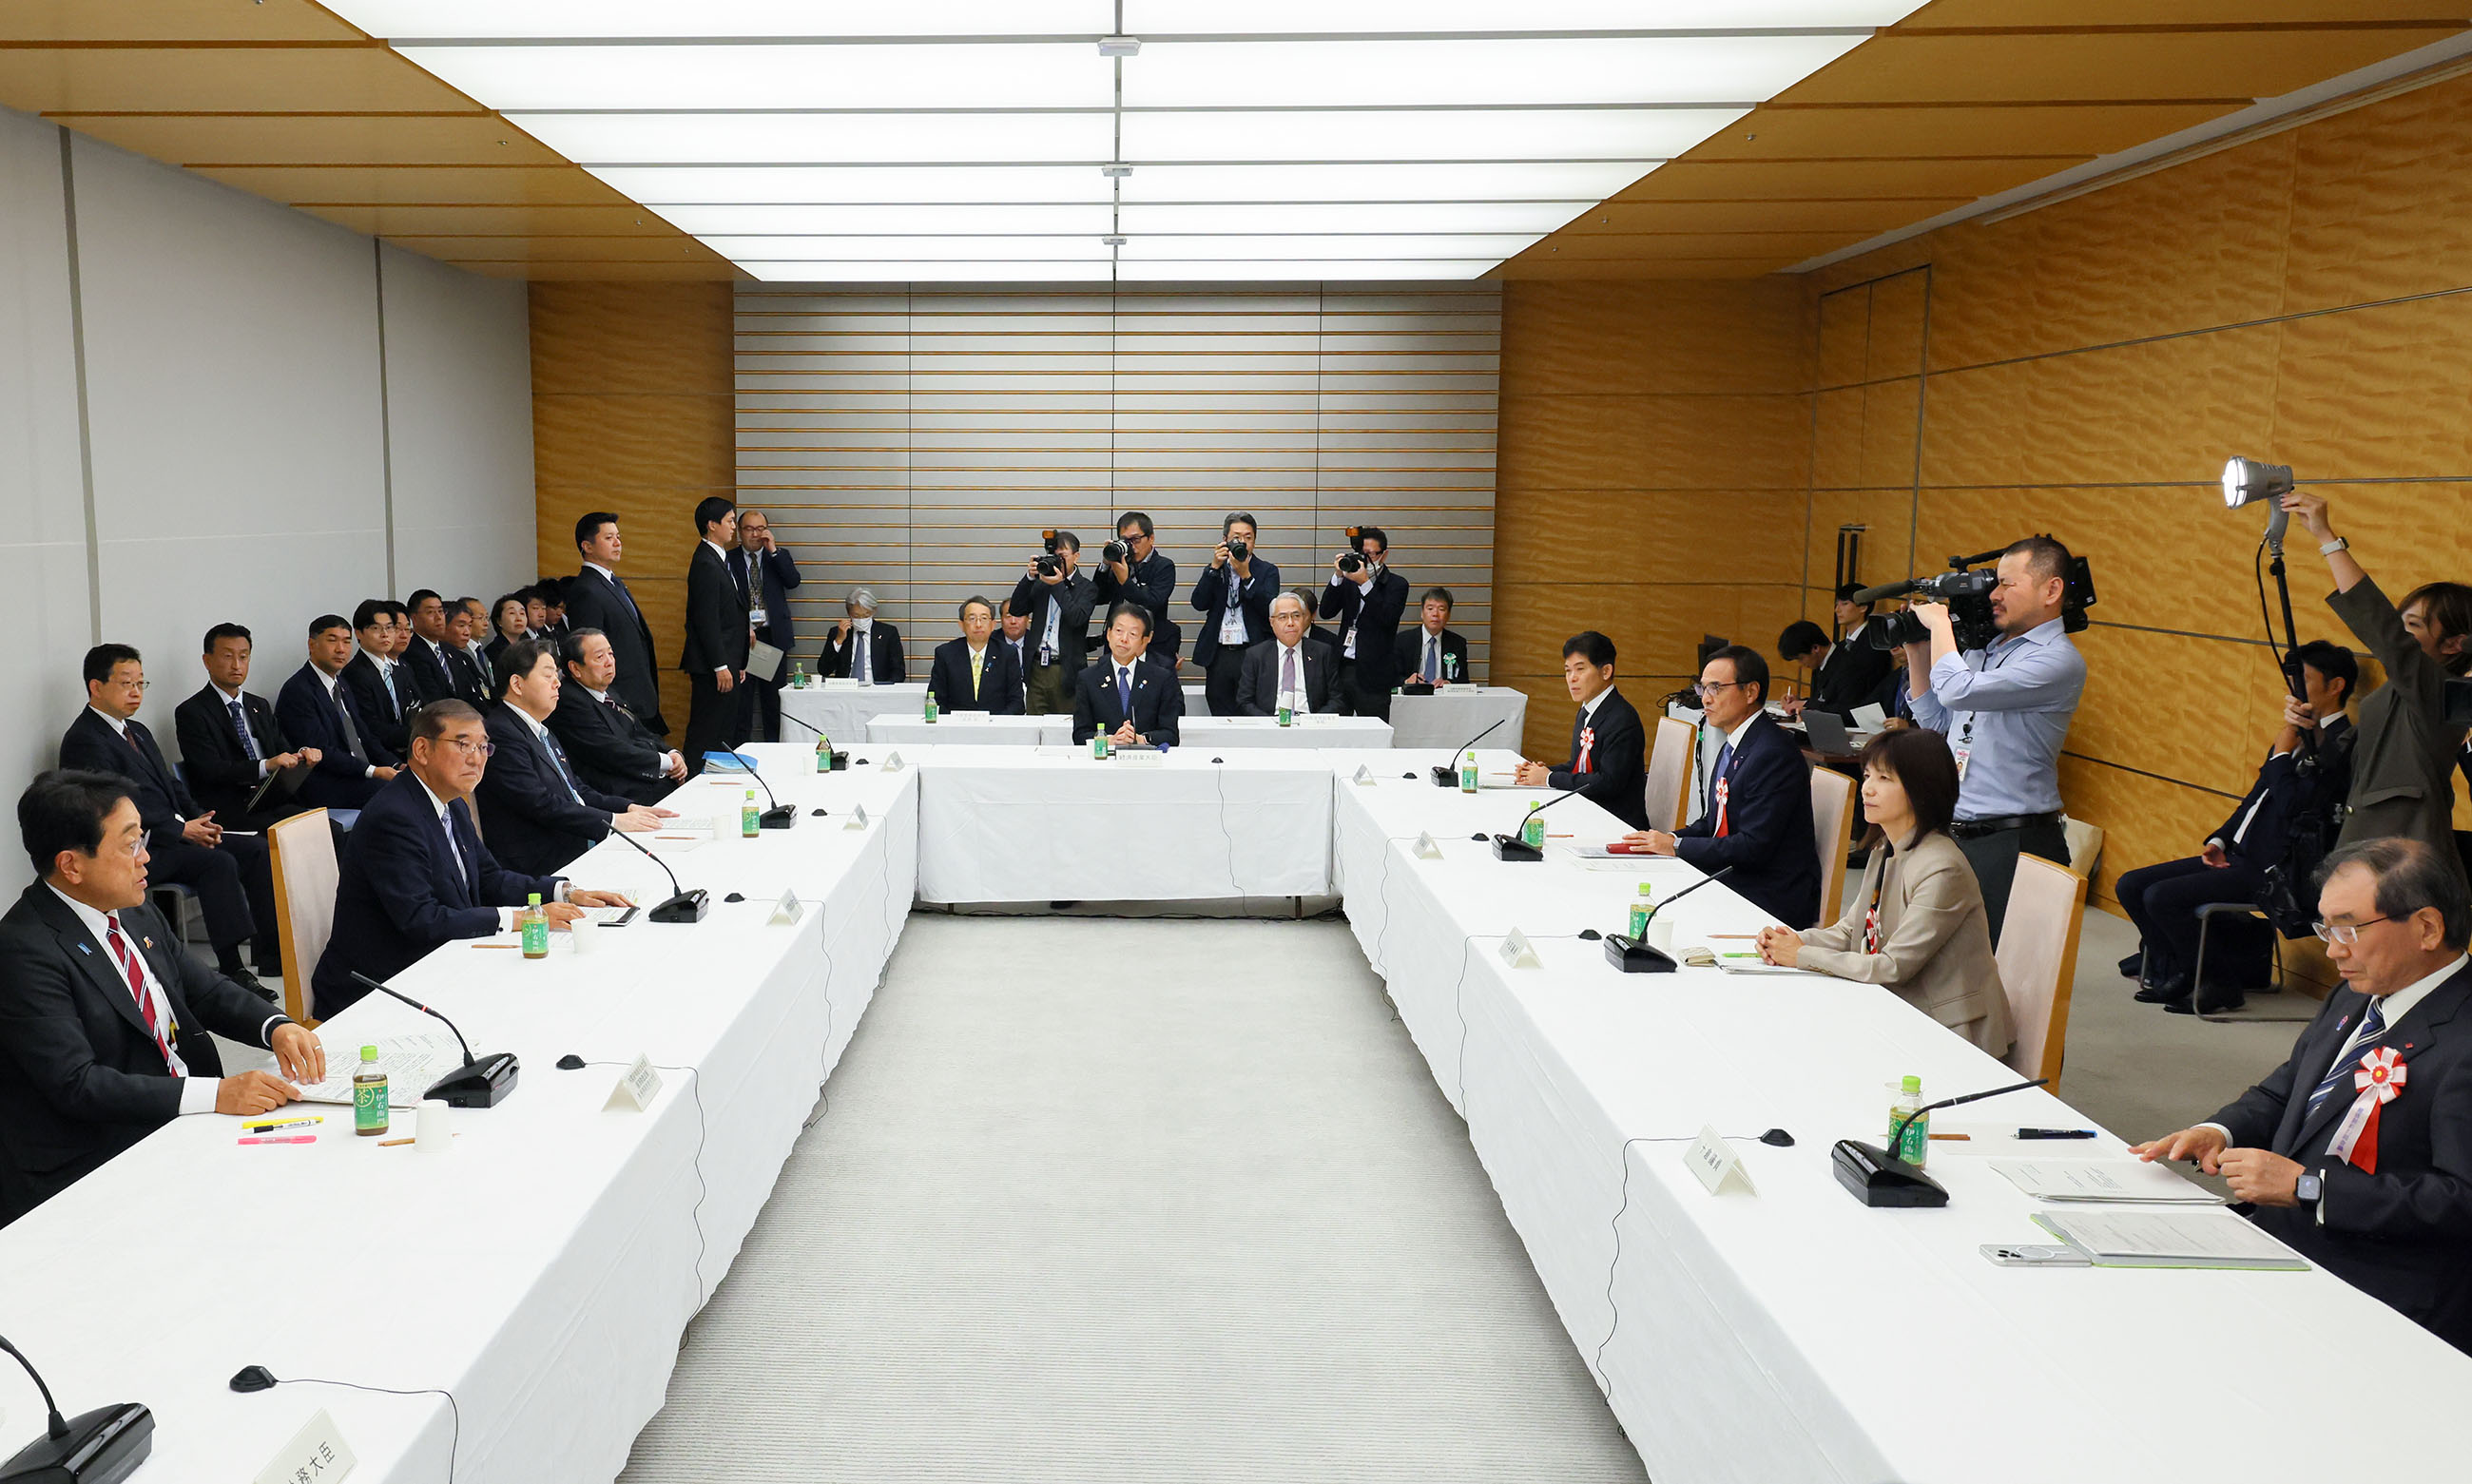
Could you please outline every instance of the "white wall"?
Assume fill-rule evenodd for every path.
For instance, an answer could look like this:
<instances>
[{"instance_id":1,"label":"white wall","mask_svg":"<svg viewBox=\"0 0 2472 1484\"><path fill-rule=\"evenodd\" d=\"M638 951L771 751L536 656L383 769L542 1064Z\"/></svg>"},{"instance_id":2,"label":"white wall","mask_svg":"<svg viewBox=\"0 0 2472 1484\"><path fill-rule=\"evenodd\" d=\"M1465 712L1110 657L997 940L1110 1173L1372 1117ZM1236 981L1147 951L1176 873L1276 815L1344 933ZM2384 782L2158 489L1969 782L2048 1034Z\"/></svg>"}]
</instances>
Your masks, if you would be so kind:
<instances>
[{"instance_id":1,"label":"white wall","mask_svg":"<svg viewBox=\"0 0 2472 1484\"><path fill-rule=\"evenodd\" d=\"M255 690L271 695L302 659L307 621L371 596L427 586L491 597L533 577L533 470L525 286L467 274L74 133L64 163L58 128L0 109L0 589L12 597L31 643L0 647L0 795L52 763L58 737L83 699L76 670L83 648L102 638L138 646L154 685L142 717L170 748L173 706L202 683L198 642L210 623L237 621L256 632ZM81 460L78 356L83 353L88 477Z\"/></svg>"}]
</instances>

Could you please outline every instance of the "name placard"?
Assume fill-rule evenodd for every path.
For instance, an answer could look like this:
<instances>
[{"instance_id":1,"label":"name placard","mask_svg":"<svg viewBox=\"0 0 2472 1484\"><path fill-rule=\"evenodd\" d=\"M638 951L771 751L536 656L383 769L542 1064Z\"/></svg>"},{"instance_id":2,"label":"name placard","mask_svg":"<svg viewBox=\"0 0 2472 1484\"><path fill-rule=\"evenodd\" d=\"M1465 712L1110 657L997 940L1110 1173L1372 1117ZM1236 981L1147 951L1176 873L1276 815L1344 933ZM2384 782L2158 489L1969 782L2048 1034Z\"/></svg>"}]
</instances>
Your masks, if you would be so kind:
<instances>
[{"instance_id":1,"label":"name placard","mask_svg":"<svg viewBox=\"0 0 2472 1484\"><path fill-rule=\"evenodd\" d=\"M768 920L767 926L796 925L806 912L806 905L800 902L794 889L785 889Z\"/></svg>"},{"instance_id":2,"label":"name placard","mask_svg":"<svg viewBox=\"0 0 2472 1484\"><path fill-rule=\"evenodd\" d=\"M888 753L886 759L879 766L879 771L889 773L900 771L907 766L898 751L894 750Z\"/></svg>"},{"instance_id":3,"label":"name placard","mask_svg":"<svg viewBox=\"0 0 2472 1484\"><path fill-rule=\"evenodd\" d=\"M1514 929L1507 934L1498 952L1507 966L1517 969L1541 969L1541 960L1532 943L1521 930Z\"/></svg>"},{"instance_id":4,"label":"name placard","mask_svg":"<svg viewBox=\"0 0 2472 1484\"><path fill-rule=\"evenodd\" d=\"M645 1111L656 1096L663 1084L659 1072L649 1061L648 1055L640 1055L616 1083L602 1111Z\"/></svg>"},{"instance_id":5,"label":"name placard","mask_svg":"<svg viewBox=\"0 0 2472 1484\"><path fill-rule=\"evenodd\" d=\"M845 818L843 828L846 830L863 831L868 827L868 817L863 804L854 804Z\"/></svg>"},{"instance_id":6,"label":"name placard","mask_svg":"<svg viewBox=\"0 0 2472 1484\"><path fill-rule=\"evenodd\" d=\"M1711 1193L1723 1194L1727 1188L1739 1188L1744 1193L1756 1195L1756 1190L1737 1152L1713 1126L1704 1126L1698 1138L1685 1151L1684 1160L1691 1171Z\"/></svg>"},{"instance_id":7,"label":"name placard","mask_svg":"<svg viewBox=\"0 0 2472 1484\"><path fill-rule=\"evenodd\" d=\"M254 1477L253 1484L301 1484L301 1480L321 1484L338 1484L351 1473L358 1460L344 1440L326 1409L321 1407Z\"/></svg>"},{"instance_id":8,"label":"name placard","mask_svg":"<svg viewBox=\"0 0 2472 1484\"><path fill-rule=\"evenodd\" d=\"M1368 765L1361 764L1354 776L1352 782L1360 786L1374 786L1378 781Z\"/></svg>"},{"instance_id":9,"label":"name placard","mask_svg":"<svg viewBox=\"0 0 2472 1484\"><path fill-rule=\"evenodd\" d=\"M1442 860L1442 853L1438 843L1430 832L1421 832L1412 847L1412 856L1417 859L1430 860Z\"/></svg>"}]
</instances>

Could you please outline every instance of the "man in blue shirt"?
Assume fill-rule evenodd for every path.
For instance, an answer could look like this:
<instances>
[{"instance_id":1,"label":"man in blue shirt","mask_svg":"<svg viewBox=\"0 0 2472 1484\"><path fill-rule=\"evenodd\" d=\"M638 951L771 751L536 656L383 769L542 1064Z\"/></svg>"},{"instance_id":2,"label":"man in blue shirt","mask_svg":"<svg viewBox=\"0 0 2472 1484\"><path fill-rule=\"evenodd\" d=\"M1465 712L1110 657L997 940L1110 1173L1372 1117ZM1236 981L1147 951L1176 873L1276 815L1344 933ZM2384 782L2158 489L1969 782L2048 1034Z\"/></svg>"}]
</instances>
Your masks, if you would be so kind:
<instances>
[{"instance_id":1,"label":"man in blue shirt","mask_svg":"<svg viewBox=\"0 0 2472 1484\"><path fill-rule=\"evenodd\" d=\"M1946 735L1960 769L1961 790L1951 833L1977 873L1994 943L1998 942L2018 855L2027 851L2065 865L2069 861L2056 766L2084 685L2085 664L2065 632L2060 616L2070 554L2057 540L2038 535L2016 541L2003 552L1989 602L1999 636L1982 651L1960 651L1946 606L1920 603L1913 610L1930 635L1929 644L1907 646L1911 706L1918 724Z\"/></svg>"}]
</instances>

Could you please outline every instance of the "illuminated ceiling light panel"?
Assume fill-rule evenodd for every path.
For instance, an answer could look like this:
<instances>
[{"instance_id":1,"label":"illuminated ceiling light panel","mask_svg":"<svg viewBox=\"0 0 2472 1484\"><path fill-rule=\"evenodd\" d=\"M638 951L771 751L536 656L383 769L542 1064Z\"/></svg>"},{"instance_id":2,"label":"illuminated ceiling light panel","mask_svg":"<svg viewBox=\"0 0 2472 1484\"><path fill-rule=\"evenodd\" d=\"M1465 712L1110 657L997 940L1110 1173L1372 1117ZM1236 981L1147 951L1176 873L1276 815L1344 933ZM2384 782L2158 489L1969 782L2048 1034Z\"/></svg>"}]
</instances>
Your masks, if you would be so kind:
<instances>
[{"instance_id":1,"label":"illuminated ceiling light panel","mask_svg":"<svg viewBox=\"0 0 2472 1484\"><path fill-rule=\"evenodd\" d=\"M670 205L659 213L679 229L709 241L727 236L914 235L1082 235L1095 238L1114 230L1113 211L1104 200L1065 204L908 204Z\"/></svg>"},{"instance_id":2,"label":"illuminated ceiling light panel","mask_svg":"<svg viewBox=\"0 0 2472 1484\"><path fill-rule=\"evenodd\" d=\"M1606 108L1599 109L1468 109L1128 112L1124 117L1123 158L1135 163L1171 161L1377 160L1668 159L1743 117L1746 108Z\"/></svg>"},{"instance_id":3,"label":"illuminated ceiling light panel","mask_svg":"<svg viewBox=\"0 0 2472 1484\"><path fill-rule=\"evenodd\" d=\"M1125 233L1205 233L1212 234L1284 233L1481 232L1542 234L1559 227L1596 204L1594 199L1537 202L1309 202L1175 204L1127 203L1118 217Z\"/></svg>"},{"instance_id":4,"label":"illuminated ceiling light panel","mask_svg":"<svg viewBox=\"0 0 2472 1484\"><path fill-rule=\"evenodd\" d=\"M1108 202L1110 180L1087 166L955 167L652 167L599 168L591 172L626 196L656 210L670 203L716 202L770 203Z\"/></svg>"},{"instance_id":5,"label":"illuminated ceiling light panel","mask_svg":"<svg viewBox=\"0 0 2472 1484\"><path fill-rule=\"evenodd\" d=\"M1647 174L1652 167L1637 162L1559 162L1556 163L1175 165L1140 167L1123 182L1123 201L1420 201L1540 200L1600 201Z\"/></svg>"},{"instance_id":6,"label":"illuminated ceiling light panel","mask_svg":"<svg viewBox=\"0 0 2472 1484\"><path fill-rule=\"evenodd\" d=\"M1311 259L1389 259L1441 258L1502 260L1524 249L1538 240L1537 234L1438 234L1299 235L1129 235L1119 253L1120 260Z\"/></svg>"},{"instance_id":7,"label":"illuminated ceiling light panel","mask_svg":"<svg viewBox=\"0 0 2472 1484\"><path fill-rule=\"evenodd\" d=\"M754 259L830 261L892 260L939 261L967 259L1029 261L1105 260L1111 252L1099 234L1059 236L723 236L702 238L706 245L732 260Z\"/></svg>"},{"instance_id":8,"label":"illuminated ceiling light panel","mask_svg":"<svg viewBox=\"0 0 2472 1484\"><path fill-rule=\"evenodd\" d=\"M1111 0L903 0L895 5L818 4L816 0L327 0L326 7L371 35L388 38L514 38L582 36L634 38L1050 35L1105 33L1115 26Z\"/></svg>"},{"instance_id":9,"label":"illuminated ceiling light panel","mask_svg":"<svg viewBox=\"0 0 2472 1484\"><path fill-rule=\"evenodd\" d=\"M1388 281L1458 281L1478 278L1496 265L1492 258L1470 259L1390 259L1126 261L1116 265L1116 277L1123 281L1163 282L1383 280Z\"/></svg>"},{"instance_id":10,"label":"illuminated ceiling light panel","mask_svg":"<svg viewBox=\"0 0 2472 1484\"><path fill-rule=\"evenodd\" d=\"M1656 102L1745 105L1767 99L1840 57L1864 38L1860 34L1702 37L1178 42L1153 43L1125 67L1123 104L1129 107L1591 105Z\"/></svg>"},{"instance_id":11,"label":"illuminated ceiling light panel","mask_svg":"<svg viewBox=\"0 0 2472 1484\"><path fill-rule=\"evenodd\" d=\"M502 110L666 110L875 108L1108 108L1114 106L1112 66L1087 42L965 44L860 44L559 45L406 45L396 48L408 59L486 106Z\"/></svg>"},{"instance_id":12,"label":"illuminated ceiling light panel","mask_svg":"<svg viewBox=\"0 0 2472 1484\"><path fill-rule=\"evenodd\" d=\"M1027 282L1109 282L1118 271L1109 262L1003 261L870 262L751 259L736 265L764 282L862 282L882 283L925 282L1012 284Z\"/></svg>"},{"instance_id":13,"label":"illuminated ceiling light panel","mask_svg":"<svg viewBox=\"0 0 2472 1484\"><path fill-rule=\"evenodd\" d=\"M1069 113L584 113L515 111L508 117L549 148L579 164L775 164L1038 162L1102 162L1115 157L1114 115L1106 111Z\"/></svg>"},{"instance_id":14,"label":"illuminated ceiling light panel","mask_svg":"<svg viewBox=\"0 0 2472 1484\"><path fill-rule=\"evenodd\" d=\"M1515 10L1493 0L1125 0L1124 25L1132 35L1454 33L1777 29L1786 28L1871 28L1890 25L1922 7L1923 0L1524 0Z\"/></svg>"}]
</instances>

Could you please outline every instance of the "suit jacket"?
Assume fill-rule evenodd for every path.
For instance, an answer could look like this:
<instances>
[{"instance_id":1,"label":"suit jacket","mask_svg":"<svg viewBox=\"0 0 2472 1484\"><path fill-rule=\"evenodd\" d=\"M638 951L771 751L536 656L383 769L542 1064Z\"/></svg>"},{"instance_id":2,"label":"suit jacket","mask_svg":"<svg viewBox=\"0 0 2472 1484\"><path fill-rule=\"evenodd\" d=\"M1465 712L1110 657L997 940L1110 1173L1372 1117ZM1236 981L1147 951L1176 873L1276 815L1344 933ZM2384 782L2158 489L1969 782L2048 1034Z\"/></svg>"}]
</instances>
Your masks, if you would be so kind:
<instances>
[{"instance_id":1,"label":"suit jacket","mask_svg":"<svg viewBox=\"0 0 2472 1484\"><path fill-rule=\"evenodd\" d=\"M1257 717L1276 716L1281 676L1282 648L1274 642L1253 646L1244 652L1237 695L1239 714ZM1331 680L1337 664L1335 651L1305 637L1298 642L1301 679L1310 712L1322 715L1329 710Z\"/></svg>"},{"instance_id":2,"label":"suit jacket","mask_svg":"<svg viewBox=\"0 0 2472 1484\"><path fill-rule=\"evenodd\" d=\"M1991 1055L2004 1056L2015 1039L1990 937L1985 907L1975 872L1949 835L1936 831L1901 850L1876 845L1838 924L1801 930L1800 966L1849 980L1882 985ZM1880 911L1878 951L1863 952L1866 919L1876 894Z\"/></svg>"},{"instance_id":3,"label":"suit jacket","mask_svg":"<svg viewBox=\"0 0 2472 1484\"><path fill-rule=\"evenodd\" d=\"M2318 730L2316 768L2305 773L2298 767L2299 752L2268 758L2245 798L2207 838L2222 840L2227 854L2252 861L2261 868L2279 862L2287 853L2294 818L2304 808L2327 802L2341 803L2349 788L2350 759L2356 730L2346 718L2337 717ZM2255 810L2244 832L2241 824Z\"/></svg>"},{"instance_id":4,"label":"suit jacket","mask_svg":"<svg viewBox=\"0 0 2472 1484\"><path fill-rule=\"evenodd\" d=\"M2472 966L2437 985L2387 1032L2381 1044L2395 1050L2410 1069L2403 1091L2380 1109L2374 1175L2326 1155L2327 1143L2355 1097L2344 1085L2309 1115L2308 1095L2332 1069L2334 1055L2365 1013L2368 996L2344 987L2333 991L2296 1041L2291 1058L2210 1119L2226 1129L2234 1145L2270 1149L2321 1175L2321 1208L2255 1208L2249 1219L2330 1272L2405 1314L2461 1350L2472 1351L2472 1021L2461 1014L2472 994Z\"/></svg>"},{"instance_id":5,"label":"suit jacket","mask_svg":"<svg viewBox=\"0 0 2472 1484\"><path fill-rule=\"evenodd\" d=\"M735 583L749 597L750 609L760 605L766 612L766 622L756 627L756 638L783 651L782 670L786 670L796 640L794 620L785 593L799 586L801 579L794 557L788 551L778 549L763 556L752 587L750 583L749 554L742 546L728 553L728 561ZM777 684L784 677L778 669L775 673L755 677Z\"/></svg>"},{"instance_id":6,"label":"suit jacket","mask_svg":"<svg viewBox=\"0 0 2472 1484\"><path fill-rule=\"evenodd\" d=\"M58 1192L178 1116L180 1091L107 951L47 885L37 880L0 919L0 1145L13 1176L0 1190L0 1224ZM161 985L171 1009L175 1048L193 1077L220 1078L224 1072L211 1031L247 1045L266 1047L273 1027L290 1022L265 1001L194 958L154 907L141 905L119 913L122 928Z\"/></svg>"},{"instance_id":7,"label":"suit jacket","mask_svg":"<svg viewBox=\"0 0 2472 1484\"><path fill-rule=\"evenodd\" d=\"M1393 674L1404 681L1421 676L1425 632L1420 624L1399 632L1393 643ZM1445 679L1455 684L1470 683L1471 677L1466 642L1462 636L1445 626L1439 636Z\"/></svg>"},{"instance_id":8,"label":"suit jacket","mask_svg":"<svg viewBox=\"0 0 2472 1484\"><path fill-rule=\"evenodd\" d=\"M454 648L451 652L461 658L465 668L466 677L474 688L470 693L464 695L463 698L472 701L474 695L488 697L494 693L496 669L494 659L484 646L478 652L468 648Z\"/></svg>"},{"instance_id":9,"label":"suit jacket","mask_svg":"<svg viewBox=\"0 0 2472 1484\"><path fill-rule=\"evenodd\" d=\"M1079 671L1090 657L1089 622L1096 593L1090 578L1077 572L1060 584L1049 584L1028 574L1016 585L1007 603L1010 612L1032 619L1023 643L1031 668L1035 668L1039 646L1046 631L1051 602L1060 613L1055 660L1069 675Z\"/></svg>"},{"instance_id":10,"label":"suit jacket","mask_svg":"<svg viewBox=\"0 0 2472 1484\"><path fill-rule=\"evenodd\" d=\"M940 712L982 711L996 715L1023 715L1026 708L1024 682L1013 648L999 636L991 635L984 654L982 671L974 692L970 671L967 640L957 638L938 647L932 656L929 689Z\"/></svg>"},{"instance_id":11,"label":"suit jacket","mask_svg":"<svg viewBox=\"0 0 2472 1484\"><path fill-rule=\"evenodd\" d=\"M612 815L626 812L631 800L592 788L577 772L572 791L559 766L564 750L553 734L543 739L511 704L501 702L485 712L485 726L494 750L474 794L479 827L496 856L514 871L542 875L555 873L609 833Z\"/></svg>"},{"instance_id":12,"label":"suit jacket","mask_svg":"<svg viewBox=\"0 0 2472 1484\"><path fill-rule=\"evenodd\" d=\"M664 771L667 751L660 739L610 691L607 701L596 701L584 687L570 680L561 687L559 701L547 724L557 735L579 780L591 789L641 804L654 804L677 787Z\"/></svg>"},{"instance_id":13,"label":"suit jacket","mask_svg":"<svg viewBox=\"0 0 2472 1484\"><path fill-rule=\"evenodd\" d=\"M688 576L683 646L679 668L692 675L710 675L721 669L745 670L749 648L749 605L732 577L725 560L708 542L699 541L693 554Z\"/></svg>"},{"instance_id":14,"label":"suit jacket","mask_svg":"<svg viewBox=\"0 0 2472 1484\"><path fill-rule=\"evenodd\" d=\"M1182 651L1181 630L1170 614L1177 585L1177 569L1174 560L1154 548L1148 560L1128 563L1128 581L1119 584L1112 572L1102 562L1093 579L1094 610L1103 617L1117 601L1136 601L1151 613L1153 624L1152 640L1146 649L1146 658L1172 670Z\"/></svg>"},{"instance_id":15,"label":"suit jacket","mask_svg":"<svg viewBox=\"0 0 2472 1484\"><path fill-rule=\"evenodd\" d=\"M869 676L876 684L897 684L906 682L906 665L902 642L896 626L877 620L869 625ZM854 673L856 626L845 622L838 639L829 632L818 659L819 673L826 677L847 678Z\"/></svg>"},{"instance_id":16,"label":"suit jacket","mask_svg":"<svg viewBox=\"0 0 2472 1484\"><path fill-rule=\"evenodd\" d=\"M1744 731L1725 772L1727 836L1716 838L1716 780L1710 781L1711 801L1705 813L1677 833L1677 856L1705 872L1734 866L1726 885L1792 929L1815 924L1819 914L1819 882L1808 766L1798 746L1765 713L1755 716ZM1703 740L1702 745L1723 745L1722 737Z\"/></svg>"},{"instance_id":17,"label":"suit jacket","mask_svg":"<svg viewBox=\"0 0 2472 1484\"><path fill-rule=\"evenodd\" d=\"M350 691L356 704L355 722L365 735L397 760L408 753L409 729L405 712L418 702L416 696L407 694L398 698L376 661L365 651L355 653L340 674L341 683ZM397 687L405 684L405 677L399 669L394 676Z\"/></svg>"},{"instance_id":18,"label":"suit jacket","mask_svg":"<svg viewBox=\"0 0 2472 1484\"><path fill-rule=\"evenodd\" d=\"M2464 732L2442 722L2444 671L2420 649L2393 606L2372 580L2365 579L2348 592L2330 594L2327 602L2386 670L2387 681L2361 699L2347 813L2338 841L2341 846L2396 835L2419 839L2460 867L2452 831L2454 762Z\"/></svg>"},{"instance_id":19,"label":"suit jacket","mask_svg":"<svg viewBox=\"0 0 2472 1484\"><path fill-rule=\"evenodd\" d=\"M1135 730L1152 744L1177 744L1184 702L1182 690L1172 671L1142 658L1133 665L1131 719ZM1074 742L1085 745L1096 731L1114 732L1127 718L1116 690L1114 662L1111 654L1084 669L1075 681Z\"/></svg>"},{"instance_id":20,"label":"suit jacket","mask_svg":"<svg viewBox=\"0 0 2472 1484\"><path fill-rule=\"evenodd\" d=\"M602 631L611 646L617 672L611 690L656 737L666 738L669 728L660 712L655 648L649 625L622 582L588 565L561 585L568 632L587 626Z\"/></svg>"},{"instance_id":21,"label":"suit jacket","mask_svg":"<svg viewBox=\"0 0 2472 1484\"><path fill-rule=\"evenodd\" d=\"M224 696L209 683L176 708L176 731L193 793L202 808L216 813L219 821L240 830L259 831L284 816L285 794L271 794L264 812L252 815L245 806L261 780L260 765L248 757ZM259 758L271 757L293 750L273 705L262 697L245 691L240 698Z\"/></svg>"},{"instance_id":22,"label":"suit jacket","mask_svg":"<svg viewBox=\"0 0 2472 1484\"><path fill-rule=\"evenodd\" d=\"M478 836L464 801L450 800L447 812L463 864L459 870L427 790L416 775L406 768L370 799L345 839L330 937L310 982L316 1015L329 1019L366 993L348 978L355 971L383 981L448 941L492 935L499 930L499 906L522 906L531 892L552 899L558 879L505 870Z\"/></svg>"},{"instance_id":23,"label":"suit jacket","mask_svg":"<svg viewBox=\"0 0 2472 1484\"><path fill-rule=\"evenodd\" d=\"M408 681L413 694L407 704L407 710L435 699L459 698L458 678L450 659L441 659L442 646L434 648L427 639L415 635L400 656L396 676L399 685Z\"/></svg>"},{"instance_id":24,"label":"suit jacket","mask_svg":"<svg viewBox=\"0 0 2472 1484\"><path fill-rule=\"evenodd\" d=\"M1579 789L1633 830L1646 830L1645 783L1647 738L1637 712L1617 688L1608 688L1589 722L1584 714L1574 717L1570 760L1551 769L1550 786L1557 789ZM1588 773L1576 772L1582 742L1583 722L1593 727Z\"/></svg>"},{"instance_id":25,"label":"suit jacket","mask_svg":"<svg viewBox=\"0 0 2472 1484\"><path fill-rule=\"evenodd\" d=\"M1254 574L1249 579L1235 579L1232 563L1223 566L1205 566L1191 596L1191 604L1204 614L1191 652L1197 664L1205 668L1213 662L1221 646L1221 630L1231 602L1242 608L1248 644L1272 638L1268 608L1281 591L1278 567L1255 552L1249 562Z\"/></svg>"},{"instance_id":26,"label":"suit jacket","mask_svg":"<svg viewBox=\"0 0 2472 1484\"><path fill-rule=\"evenodd\" d=\"M285 682L278 695L275 712L297 745L317 747L322 755L299 791L304 803L328 808L360 808L376 789L379 784L367 776L366 766L396 766L400 760L376 741L374 729L346 677L339 674L336 692L342 707L330 703L319 673L306 662ZM365 763L354 762L339 718L343 709L348 709L362 742Z\"/></svg>"},{"instance_id":27,"label":"suit jacket","mask_svg":"<svg viewBox=\"0 0 2472 1484\"><path fill-rule=\"evenodd\" d=\"M1810 701L1850 721L1854 709L1871 703L1884 676L1893 668L1890 654L1869 644L1867 624L1848 633L1833 647L1811 681Z\"/></svg>"},{"instance_id":28,"label":"suit jacket","mask_svg":"<svg viewBox=\"0 0 2472 1484\"><path fill-rule=\"evenodd\" d=\"M1387 692L1398 677L1394 647L1410 590L1406 578L1386 569L1370 585L1370 591L1361 591L1354 581L1341 578L1326 583L1319 604L1320 618L1338 620L1339 639L1336 653L1344 657L1346 634L1352 624L1358 633L1353 684L1362 692Z\"/></svg>"},{"instance_id":29,"label":"suit jacket","mask_svg":"<svg viewBox=\"0 0 2472 1484\"><path fill-rule=\"evenodd\" d=\"M445 652L447 667L452 679L455 697L483 709L490 702L491 684L480 659L462 647L448 646Z\"/></svg>"},{"instance_id":30,"label":"suit jacket","mask_svg":"<svg viewBox=\"0 0 2472 1484\"><path fill-rule=\"evenodd\" d=\"M59 766L116 774L126 781L153 849L162 849L180 837L181 820L197 818L203 811L181 783L143 723L132 718L128 723L128 740L124 740L89 706L83 706L63 736L59 750Z\"/></svg>"}]
</instances>

